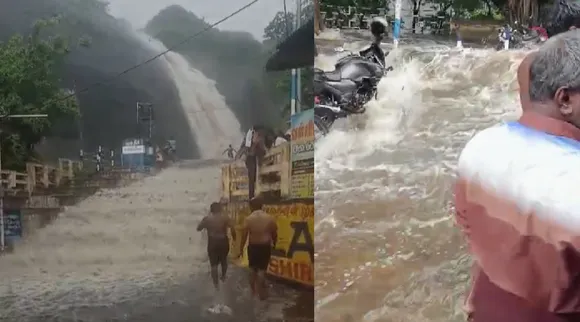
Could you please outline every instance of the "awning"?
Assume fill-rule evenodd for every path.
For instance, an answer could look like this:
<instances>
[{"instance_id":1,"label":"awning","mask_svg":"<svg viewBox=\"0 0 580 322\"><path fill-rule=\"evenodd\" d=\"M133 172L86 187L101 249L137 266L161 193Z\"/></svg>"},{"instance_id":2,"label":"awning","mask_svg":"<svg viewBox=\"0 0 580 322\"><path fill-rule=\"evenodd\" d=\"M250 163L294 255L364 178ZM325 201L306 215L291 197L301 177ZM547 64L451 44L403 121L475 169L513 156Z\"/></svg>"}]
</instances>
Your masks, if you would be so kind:
<instances>
[{"instance_id":1,"label":"awning","mask_svg":"<svg viewBox=\"0 0 580 322\"><path fill-rule=\"evenodd\" d=\"M281 43L277 46L277 50L269 59L266 64L266 71L279 71L298 68L310 67L314 65L315 50L314 41L314 22L312 18L289 36Z\"/></svg>"}]
</instances>

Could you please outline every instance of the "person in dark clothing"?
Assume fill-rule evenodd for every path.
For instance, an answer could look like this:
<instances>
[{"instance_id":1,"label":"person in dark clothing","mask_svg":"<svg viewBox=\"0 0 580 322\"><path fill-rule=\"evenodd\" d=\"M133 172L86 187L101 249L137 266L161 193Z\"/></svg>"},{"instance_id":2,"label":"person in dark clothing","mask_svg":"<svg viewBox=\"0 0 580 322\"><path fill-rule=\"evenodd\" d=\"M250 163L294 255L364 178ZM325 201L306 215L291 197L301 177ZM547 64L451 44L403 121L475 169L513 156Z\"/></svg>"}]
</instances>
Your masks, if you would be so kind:
<instances>
[{"instance_id":1,"label":"person in dark clothing","mask_svg":"<svg viewBox=\"0 0 580 322\"><path fill-rule=\"evenodd\" d=\"M263 204L261 197L256 197L250 200L249 205L252 212L244 221L241 250L243 249L248 239L247 251L250 270L250 284L253 296L258 295L261 300L264 300L267 296L266 292L265 275L269 265L272 250L275 246L277 242L277 224L274 218L270 215L262 210Z\"/></svg>"},{"instance_id":2,"label":"person in dark clothing","mask_svg":"<svg viewBox=\"0 0 580 322\"><path fill-rule=\"evenodd\" d=\"M234 148L233 148L231 144L230 144L226 150L225 149L222 155L226 153L229 159L234 159L234 153L236 152Z\"/></svg>"},{"instance_id":3,"label":"person in dark clothing","mask_svg":"<svg viewBox=\"0 0 580 322\"><path fill-rule=\"evenodd\" d=\"M204 217L197 227L197 231L207 230L208 243L207 248L211 269L211 275L214 286L217 290L219 288L218 273L218 266L221 265L221 279L223 283L225 281L228 265L229 243L227 232L229 227L233 239L236 240L236 233L233 225L227 214L223 214L221 204L215 202L210 205L210 215Z\"/></svg>"},{"instance_id":4,"label":"person in dark clothing","mask_svg":"<svg viewBox=\"0 0 580 322\"><path fill-rule=\"evenodd\" d=\"M245 162L248 173L248 179L249 199L251 200L255 195L255 188L257 177L257 169L260 162L266 151L265 135L263 127L256 125L247 132L245 141L246 155Z\"/></svg>"}]
</instances>

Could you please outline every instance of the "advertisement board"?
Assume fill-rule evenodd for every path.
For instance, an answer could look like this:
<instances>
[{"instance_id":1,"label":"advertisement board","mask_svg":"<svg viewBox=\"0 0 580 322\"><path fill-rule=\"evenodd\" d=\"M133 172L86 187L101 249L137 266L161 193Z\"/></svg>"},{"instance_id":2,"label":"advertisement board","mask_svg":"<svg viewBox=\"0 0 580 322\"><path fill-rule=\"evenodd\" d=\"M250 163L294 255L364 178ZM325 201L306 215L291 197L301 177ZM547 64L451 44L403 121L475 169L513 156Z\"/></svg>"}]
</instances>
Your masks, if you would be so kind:
<instances>
[{"instance_id":1,"label":"advertisement board","mask_svg":"<svg viewBox=\"0 0 580 322\"><path fill-rule=\"evenodd\" d=\"M4 234L6 241L10 243L15 241L22 237L22 224L21 211L17 209L4 209Z\"/></svg>"},{"instance_id":2,"label":"advertisement board","mask_svg":"<svg viewBox=\"0 0 580 322\"><path fill-rule=\"evenodd\" d=\"M285 280L295 282L309 286L313 286L314 263L314 247L313 243L314 225L314 203L311 201L307 202L287 202L279 204L264 205L264 211L275 217L278 227L278 242L272 252L272 255L268 269L269 274ZM244 220L249 214L249 209L245 203L240 203L235 209L231 209L230 214L236 222L239 229L241 229ZM236 241L232 241L232 248L231 255L234 256L239 253L240 240ZM248 266L247 248L246 248L238 264L245 267ZM238 236L242 235L241 230Z\"/></svg>"},{"instance_id":3,"label":"advertisement board","mask_svg":"<svg viewBox=\"0 0 580 322\"><path fill-rule=\"evenodd\" d=\"M135 171L146 171L154 165L155 159L153 148L146 142L142 139L138 138L139 139L127 139L123 141L121 157L121 164L123 168L131 169Z\"/></svg>"},{"instance_id":4,"label":"advertisement board","mask_svg":"<svg viewBox=\"0 0 580 322\"><path fill-rule=\"evenodd\" d=\"M314 194L314 116L314 109L309 109L291 116L291 161L292 165L291 170L291 182L290 193L293 198L313 198Z\"/></svg>"},{"instance_id":5,"label":"advertisement board","mask_svg":"<svg viewBox=\"0 0 580 322\"><path fill-rule=\"evenodd\" d=\"M122 154L126 155L127 154L144 154L145 152L145 146L143 145L140 145L136 146L123 146L122 149Z\"/></svg>"}]
</instances>

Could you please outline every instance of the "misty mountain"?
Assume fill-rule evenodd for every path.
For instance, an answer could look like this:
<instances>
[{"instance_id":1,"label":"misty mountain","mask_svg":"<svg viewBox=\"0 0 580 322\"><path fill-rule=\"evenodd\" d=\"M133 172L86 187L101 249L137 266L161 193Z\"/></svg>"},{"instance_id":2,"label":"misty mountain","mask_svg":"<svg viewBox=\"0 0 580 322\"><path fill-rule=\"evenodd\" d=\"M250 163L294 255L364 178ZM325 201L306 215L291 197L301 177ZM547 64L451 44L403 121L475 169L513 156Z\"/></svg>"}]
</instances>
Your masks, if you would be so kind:
<instances>
[{"instance_id":1,"label":"misty mountain","mask_svg":"<svg viewBox=\"0 0 580 322\"><path fill-rule=\"evenodd\" d=\"M281 90L277 85L282 77L286 78L287 72L273 73L265 73L265 65L268 58L273 52L274 44L265 45L255 39L249 32L225 31L214 28L175 48L174 51L179 53L186 57L195 68L201 71L208 77L216 81L216 87L225 98L228 105L239 119L243 129L247 128L256 123L274 126L279 126L283 117L281 111L288 100L289 94L286 90ZM208 23L194 13L189 11L178 5L172 5L162 10L150 20L145 29L148 34L159 40L166 46L170 48L208 27Z\"/></svg>"},{"instance_id":2,"label":"misty mountain","mask_svg":"<svg viewBox=\"0 0 580 322\"><path fill-rule=\"evenodd\" d=\"M137 38L127 22L116 19L107 13L106 5L97 0L0 0L0 41L5 41L15 33L28 34L36 20L49 18L55 16L62 16L61 23L53 32L69 39L71 50L61 74L63 88L89 90L78 95L81 107L85 150L94 151L99 144L108 147L119 147L123 139L137 136L136 113L136 102L151 102L155 108L156 118L155 134L160 140L173 136L179 142L181 157L193 157L197 155L195 142L180 103L178 93L161 62L155 61L134 70L111 82L107 82L118 73L148 59L158 53ZM69 121L59 125L56 135L60 138L57 151L49 151L52 156L76 155L78 151L78 127L75 122ZM79 38L90 46L80 46Z\"/></svg>"}]
</instances>

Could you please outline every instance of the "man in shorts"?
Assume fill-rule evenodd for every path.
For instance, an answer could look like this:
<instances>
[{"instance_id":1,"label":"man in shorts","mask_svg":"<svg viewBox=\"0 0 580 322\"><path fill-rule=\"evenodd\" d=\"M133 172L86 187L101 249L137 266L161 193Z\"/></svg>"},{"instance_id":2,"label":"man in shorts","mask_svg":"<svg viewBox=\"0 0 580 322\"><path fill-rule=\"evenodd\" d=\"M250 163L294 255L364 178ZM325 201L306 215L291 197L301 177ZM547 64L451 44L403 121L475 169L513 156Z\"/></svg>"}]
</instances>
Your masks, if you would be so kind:
<instances>
[{"instance_id":1,"label":"man in shorts","mask_svg":"<svg viewBox=\"0 0 580 322\"><path fill-rule=\"evenodd\" d=\"M197 227L197 231L207 230L208 242L208 246L207 250L211 267L211 275L215 288L219 289L218 272L218 265L221 265L221 279L223 283L225 281L228 265L229 242L227 232L229 227L233 239L236 240L236 233L231 221L227 215L222 213L222 208L220 203L215 202L210 205L210 214L204 217Z\"/></svg>"},{"instance_id":2,"label":"man in shorts","mask_svg":"<svg viewBox=\"0 0 580 322\"><path fill-rule=\"evenodd\" d=\"M253 296L258 295L261 300L265 300L267 296L266 290L265 275L270 261L271 253L277 242L277 224L273 217L262 210L263 206L262 200L259 196L251 199L249 203L251 214L245 219L243 227L242 246L241 250L245 245L247 239L248 241L247 251L250 271L250 284Z\"/></svg>"}]
</instances>

